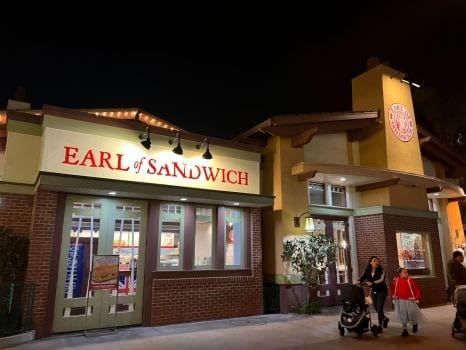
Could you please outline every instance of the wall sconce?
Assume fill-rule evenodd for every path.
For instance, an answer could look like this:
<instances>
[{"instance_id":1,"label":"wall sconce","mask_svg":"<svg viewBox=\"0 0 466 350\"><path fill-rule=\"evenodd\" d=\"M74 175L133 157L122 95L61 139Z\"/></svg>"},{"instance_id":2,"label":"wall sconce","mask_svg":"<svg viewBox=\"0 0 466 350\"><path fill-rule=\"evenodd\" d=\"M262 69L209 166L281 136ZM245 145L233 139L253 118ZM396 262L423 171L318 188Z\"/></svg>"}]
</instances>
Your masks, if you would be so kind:
<instances>
[{"instance_id":1,"label":"wall sconce","mask_svg":"<svg viewBox=\"0 0 466 350\"><path fill-rule=\"evenodd\" d=\"M150 134L150 130L149 126L146 126L146 129L144 133L145 134L139 135L139 139L142 146L149 150L151 146Z\"/></svg>"},{"instance_id":2,"label":"wall sconce","mask_svg":"<svg viewBox=\"0 0 466 350\"><path fill-rule=\"evenodd\" d=\"M305 230L306 232L310 232L314 230L314 226L313 219L309 216L305 218ZM301 215L293 217L294 221L294 227L299 228L300 226L300 219L303 215L307 214L309 215L309 211L305 211L307 212L303 212Z\"/></svg>"},{"instance_id":3,"label":"wall sconce","mask_svg":"<svg viewBox=\"0 0 466 350\"><path fill-rule=\"evenodd\" d=\"M177 132L175 138L168 141L168 142L171 146L174 142L174 139L176 139L178 140L177 145L176 147L172 149L172 152L176 154L181 155L183 154L183 150L181 145L180 142L180 138L181 136L179 132Z\"/></svg>"},{"instance_id":4,"label":"wall sconce","mask_svg":"<svg viewBox=\"0 0 466 350\"><path fill-rule=\"evenodd\" d=\"M204 139L202 142L202 144L198 144L196 145L196 149L200 149L205 143L207 146L206 151L202 154L202 158L205 159L209 160L213 158L213 157L209 149L209 140L208 138L204 138Z\"/></svg>"}]
</instances>

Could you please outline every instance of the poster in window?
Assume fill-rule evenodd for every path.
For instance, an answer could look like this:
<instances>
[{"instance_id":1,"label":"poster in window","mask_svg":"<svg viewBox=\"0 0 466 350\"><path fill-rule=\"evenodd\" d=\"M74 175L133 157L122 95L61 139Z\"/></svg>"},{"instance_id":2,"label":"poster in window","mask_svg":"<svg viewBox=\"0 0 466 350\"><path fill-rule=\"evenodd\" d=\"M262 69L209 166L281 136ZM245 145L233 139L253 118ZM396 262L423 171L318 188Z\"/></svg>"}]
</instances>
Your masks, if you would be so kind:
<instances>
[{"instance_id":1,"label":"poster in window","mask_svg":"<svg viewBox=\"0 0 466 350\"><path fill-rule=\"evenodd\" d=\"M118 279L119 255L94 255L93 268L91 278L90 289L92 290L113 289L117 287Z\"/></svg>"},{"instance_id":2,"label":"poster in window","mask_svg":"<svg viewBox=\"0 0 466 350\"><path fill-rule=\"evenodd\" d=\"M408 233L400 232L398 238L399 260L400 266L409 269L425 269L426 267L424 242L423 241L421 234L413 233Z\"/></svg>"},{"instance_id":3,"label":"poster in window","mask_svg":"<svg viewBox=\"0 0 466 350\"><path fill-rule=\"evenodd\" d=\"M162 232L161 235L161 248L175 248L175 234L170 232Z\"/></svg>"}]
</instances>

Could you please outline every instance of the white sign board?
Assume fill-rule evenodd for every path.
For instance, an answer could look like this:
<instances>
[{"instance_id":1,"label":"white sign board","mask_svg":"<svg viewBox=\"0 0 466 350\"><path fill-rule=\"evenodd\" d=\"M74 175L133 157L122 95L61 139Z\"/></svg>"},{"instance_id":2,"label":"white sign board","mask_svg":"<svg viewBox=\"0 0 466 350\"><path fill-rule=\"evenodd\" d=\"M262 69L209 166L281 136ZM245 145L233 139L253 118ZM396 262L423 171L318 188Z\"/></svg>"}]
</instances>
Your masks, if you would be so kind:
<instances>
[{"instance_id":1,"label":"white sign board","mask_svg":"<svg viewBox=\"0 0 466 350\"><path fill-rule=\"evenodd\" d=\"M134 142L106 137L51 128L45 128L43 135L42 154L40 171L46 172L128 181L170 185L176 186L255 194L260 194L259 162L216 155L210 160L206 160L201 157L201 151L185 149L183 155L174 154L167 142L167 147L153 146L149 151L142 147L136 138Z\"/></svg>"}]
</instances>

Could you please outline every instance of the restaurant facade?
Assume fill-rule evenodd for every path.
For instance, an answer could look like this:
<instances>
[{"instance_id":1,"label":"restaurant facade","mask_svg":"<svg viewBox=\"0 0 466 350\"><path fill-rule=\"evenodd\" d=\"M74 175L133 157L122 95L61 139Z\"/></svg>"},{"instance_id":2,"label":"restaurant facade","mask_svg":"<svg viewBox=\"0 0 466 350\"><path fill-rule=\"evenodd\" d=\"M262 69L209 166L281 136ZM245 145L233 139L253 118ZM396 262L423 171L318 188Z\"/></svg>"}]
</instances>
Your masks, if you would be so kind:
<instances>
[{"instance_id":1,"label":"restaurant facade","mask_svg":"<svg viewBox=\"0 0 466 350\"><path fill-rule=\"evenodd\" d=\"M136 109L77 110L45 105L39 110L28 109L29 105L14 101L0 117L2 128L0 136L0 224L29 237L30 243L26 281L36 284L32 323L38 338L61 332L129 325L158 325L261 314L265 312L287 312L307 295L298 275L282 262L283 242L307 233L328 235L337 246L337 262L320 276L315 298L323 305L337 305L342 285L355 282L371 255L379 256L390 281L397 266L406 266L423 291L422 306L445 303L445 266L455 246L466 243L458 202L465 198L458 181L466 164L462 156L457 154L416 123L410 87L399 78L403 74L380 63L352 80L353 111L273 116L231 140L208 138L181 128L144 111ZM118 256L117 271L94 276L95 256ZM112 289L92 286L114 279L117 285Z\"/></svg>"},{"instance_id":2,"label":"restaurant facade","mask_svg":"<svg viewBox=\"0 0 466 350\"><path fill-rule=\"evenodd\" d=\"M134 110L116 110L80 111L48 106L39 111L11 110L6 111L6 145L3 150L2 168L0 225L7 226L17 234L29 235L30 243L26 282L35 283L33 325L37 337L47 336L53 333L139 324L156 325L261 314L263 309L262 284L261 208L272 204L274 198L260 194L260 154L254 148L192 134L142 111ZM116 255L119 259L116 273L108 266L97 266L96 257ZM108 281L116 284L109 289Z\"/></svg>"},{"instance_id":3,"label":"restaurant facade","mask_svg":"<svg viewBox=\"0 0 466 350\"><path fill-rule=\"evenodd\" d=\"M403 73L385 65L376 63L368 66L368 70L352 80L353 111L312 114L275 115L238 136L237 141L263 145L263 172L272 176L263 177L263 190L276 196L273 207L263 209L264 280L265 310L271 312L287 312L298 303L305 301L308 291L300 282L299 276L282 262L283 242L306 233L328 235L337 246L336 263L320 276L315 297L322 306L339 304L341 287L347 283L354 283L366 267L371 256L378 256L387 274L387 283L390 283L398 266L406 267L422 289L422 306L446 303L446 265L455 248L465 243L465 238L458 201L464 201L464 192L459 181L464 177L465 159L416 123L410 85Z\"/></svg>"}]
</instances>

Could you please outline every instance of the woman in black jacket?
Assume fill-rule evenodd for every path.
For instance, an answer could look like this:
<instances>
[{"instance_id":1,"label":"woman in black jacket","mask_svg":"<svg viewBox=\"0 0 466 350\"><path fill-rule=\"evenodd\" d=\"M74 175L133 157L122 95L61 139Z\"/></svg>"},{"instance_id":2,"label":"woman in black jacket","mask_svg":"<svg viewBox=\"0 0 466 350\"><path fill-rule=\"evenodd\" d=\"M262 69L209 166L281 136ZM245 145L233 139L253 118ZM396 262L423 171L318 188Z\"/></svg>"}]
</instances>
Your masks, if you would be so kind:
<instances>
[{"instance_id":1,"label":"woman in black jacket","mask_svg":"<svg viewBox=\"0 0 466 350\"><path fill-rule=\"evenodd\" d=\"M384 304L387 297L388 291L387 286L385 282L385 272L381 265L379 260L377 256L371 256L369 260L368 264L365 270L362 274L358 279L359 283L366 282L371 288L371 296L374 307L378 314L379 332L382 332L382 324L383 328L387 328L389 320L384 313Z\"/></svg>"}]
</instances>

